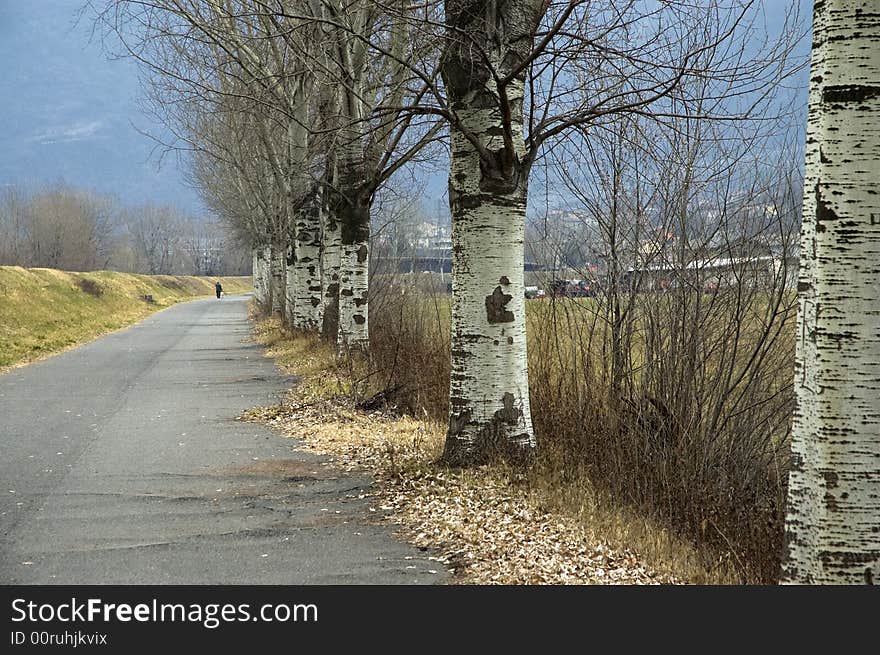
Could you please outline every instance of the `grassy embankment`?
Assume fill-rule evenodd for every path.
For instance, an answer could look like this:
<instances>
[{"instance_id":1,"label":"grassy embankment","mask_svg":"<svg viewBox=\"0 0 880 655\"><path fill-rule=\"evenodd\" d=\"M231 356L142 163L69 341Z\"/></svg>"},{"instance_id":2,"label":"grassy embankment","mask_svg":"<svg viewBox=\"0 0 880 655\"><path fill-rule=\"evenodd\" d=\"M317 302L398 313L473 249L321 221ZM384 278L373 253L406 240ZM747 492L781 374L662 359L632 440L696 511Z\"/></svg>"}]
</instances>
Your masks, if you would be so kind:
<instances>
[{"instance_id":1,"label":"grassy embankment","mask_svg":"<svg viewBox=\"0 0 880 655\"><path fill-rule=\"evenodd\" d=\"M205 278L186 276L154 276L105 271L79 273L47 269L0 266L0 370L18 364L29 362L91 340L105 333L133 324L154 312L179 302L214 294L214 281L220 279L226 293L244 293L251 289L251 277ZM153 303L145 301L145 295L152 295Z\"/></svg>"}]
</instances>

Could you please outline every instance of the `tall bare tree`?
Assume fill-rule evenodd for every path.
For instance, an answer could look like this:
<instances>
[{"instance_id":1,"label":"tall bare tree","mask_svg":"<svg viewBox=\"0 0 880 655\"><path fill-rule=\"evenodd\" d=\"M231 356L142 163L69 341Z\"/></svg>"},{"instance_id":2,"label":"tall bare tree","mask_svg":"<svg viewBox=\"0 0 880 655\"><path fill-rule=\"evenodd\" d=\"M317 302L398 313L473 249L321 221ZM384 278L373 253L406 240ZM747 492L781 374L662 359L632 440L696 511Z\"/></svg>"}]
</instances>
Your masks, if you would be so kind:
<instances>
[{"instance_id":1,"label":"tall bare tree","mask_svg":"<svg viewBox=\"0 0 880 655\"><path fill-rule=\"evenodd\" d=\"M182 243L181 219L172 208L146 205L128 210L126 222L131 239L139 271L152 275L173 273L175 268L175 258Z\"/></svg>"},{"instance_id":2,"label":"tall bare tree","mask_svg":"<svg viewBox=\"0 0 880 655\"><path fill-rule=\"evenodd\" d=\"M419 120L420 114L411 112L431 89L431 80L418 77L407 62L422 60L435 50L435 44L428 40L420 42L416 28L410 19L411 7L397 0L390 2L323 0L320 20L326 39L325 51L302 53L311 60L321 91L323 141L328 170L323 180L323 190L326 195L325 252L334 267L337 237L332 228L338 228L338 292L332 280L337 328L337 343L342 351L367 349L369 342L369 272L370 212L376 193L394 175L432 144L442 129L437 119ZM308 17L287 14L290 19L301 20Z\"/></svg>"},{"instance_id":3,"label":"tall bare tree","mask_svg":"<svg viewBox=\"0 0 880 655\"><path fill-rule=\"evenodd\" d=\"M452 376L450 388L450 419L444 459L453 464L481 462L495 450L525 456L536 447L530 416L525 331L523 265L523 234L530 170L541 152L572 131L586 131L606 116L626 113L648 115L657 120L680 114L681 103L691 107L704 100L693 118L729 118L731 97L742 101L732 114L738 117L765 106L774 86L792 72L789 57L796 35L786 27L778 40L770 39L750 55L750 21L755 21L753 2L710 2L698 7L689 2L670 1L652 5L632 0L617 2L515 0L507 1L446 0L442 88L437 106L450 123L452 146L449 187L454 243ZM685 81L708 79L700 98L689 97Z\"/></svg>"},{"instance_id":4,"label":"tall bare tree","mask_svg":"<svg viewBox=\"0 0 880 655\"><path fill-rule=\"evenodd\" d=\"M369 1L343 2L336 0L160 0L147 4L126 0L115 0L101 15L123 38L127 51L148 69L157 113L173 124L192 124L187 115L194 104L208 112L221 104L220 97L234 97L239 110L252 113L263 159L288 204L270 212L263 252L254 258L259 270L266 261L270 280L278 280L285 262L278 256L287 238L293 246L283 248L292 268L287 276L292 309L286 313L295 327L309 329L320 323L333 328L341 348L365 348L368 342L369 209L377 189L433 139L439 130L437 123L424 129L406 109L430 87L413 76L406 63L421 46L406 19L405 3L393 1L384 7ZM183 141L200 148L198 130L183 129ZM335 305L333 326L321 318L327 305ZM266 291L272 306L279 296L273 282ZM312 156L318 153L317 172L310 171Z\"/></svg>"}]
</instances>

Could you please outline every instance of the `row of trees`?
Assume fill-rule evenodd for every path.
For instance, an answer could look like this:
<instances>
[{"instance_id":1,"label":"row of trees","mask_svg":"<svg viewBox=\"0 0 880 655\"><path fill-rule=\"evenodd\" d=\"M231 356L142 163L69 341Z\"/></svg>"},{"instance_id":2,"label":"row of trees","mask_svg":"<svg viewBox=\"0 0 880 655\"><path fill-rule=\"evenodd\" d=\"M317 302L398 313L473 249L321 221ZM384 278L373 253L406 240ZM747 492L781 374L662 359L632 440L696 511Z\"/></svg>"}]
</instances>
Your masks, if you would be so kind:
<instances>
[{"instance_id":1,"label":"row of trees","mask_svg":"<svg viewBox=\"0 0 880 655\"><path fill-rule=\"evenodd\" d=\"M280 312L295 330L318 330L345 354L369 349L371 211L378 193L392 178L445 150L449 158L449 202L452 219L453 281L449 423L444 460L455 465L474 464L500 453L519 459L529 457L536 445L529 400L523 265L524 232L530 177L555 157L569 181L574 169L601 160L593 149L609 143L610 153L649 148L643 137L661 130L678 140L668 167L681 183L665 204L684 221L693 193L709 175L722 186L726 160L742 161L734 144L760 142L785 111L776 94L798 66L791 54L800 36L793 20L774 35L764 33L759 3L748 0L678 1L608 0L452 0L411 3L394 0L115 0L99 5L99 18L119 36L125 51L143 63L150 109L174 131L177 146L192 150L193 176L209 206L253 246L256 295L268 310ZM819 29L846 16L862 31L847 35L845 49L865 45L875 66L877 21L859 10L854 0L826 0L815 4ZM612 166L598 172L612 205L638 193L638 186L617 192L635 178ZM876 96L836 87L821 96L824 103L868 102ZM876 90L876 70L866 65L868 83L855 85ZM830 201L826 194L816 202L822 216ZM714 154L707 160L704 145L710 136ZM837 62L824 73L839 73Z\"/></svg>"},{"instance_id":2,"label":"row of trees","mask_svg":"<svg viewBox=\"0 0 880 655\"><path fill-rule=\"evenodd\" d=\"M242 275L251 272L251 254L236 244L231 233L222 225L189 217L172 208L150 205L122 208L113 199L61 185L30 193L8 186L0 194L0 264L82 271L107 269L149 274L220 275Z\"/></svg>"},{"instance_id":3,"label":"row of trees","mask_svg":"<svg viewBox=\"0 0 880 655\"><path fill-rule=\"evenodd\" d=\"M525 0L480 2L459 0L418 4L364 0L157 0L148 3L117 0L102 8L101 17L145 68L150 107L194 154L194 174L210 206L254 244L257 297L300 330L320 329L344 351L369 348L369 284L370 210L378 190L398 171L432 155L441 138L448 149L454 261L451 401L446 461L457 464L478 462L499 448L521 457L535 448L528 393L523 270L523 246L529 179L534 163L559 144L613 128L620 116L638 116L661 123L684 115L692 121L721 122L757 115L772 106L773 90L794 70L789 56L798 36L787 25L779 38L761 38L754 2L665 3Z\"/></svg>"}]
</instances>

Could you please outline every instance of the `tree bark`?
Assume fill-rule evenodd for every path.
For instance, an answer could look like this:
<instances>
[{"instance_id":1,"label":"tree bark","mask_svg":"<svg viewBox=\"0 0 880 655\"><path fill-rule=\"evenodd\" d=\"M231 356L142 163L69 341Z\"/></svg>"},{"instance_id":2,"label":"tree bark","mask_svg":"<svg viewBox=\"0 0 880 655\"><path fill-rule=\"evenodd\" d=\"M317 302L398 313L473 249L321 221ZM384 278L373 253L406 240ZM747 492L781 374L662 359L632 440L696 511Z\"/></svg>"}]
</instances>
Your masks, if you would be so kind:
<instances>
[{"instance_id":1,"label":"tree bark","mask_svg":"<svg viewBox=\"0 0 880 655\"><path fill-rule=\"evenodd\" d=\"M307 172L310 154L309 115L309 101L313 88L311 76L305 74L302 79L292 85L291 102L291 111L298 119L288 121L287 135L288 139L287 201L288 215L290 222L290 255L287 261L287 283L288 291L286 313L289 325L295 329L303 331L316 330L320 324L321 295L320 291L320 200L318 193Z\"/></svg>"},{"instance_id":2,"label":"tree bark","mask_svg":"<svg viewBox=\"0 0 880 655\"><path fill-rule=\"evenodd\" d=\"M323 192L324 202L321 218L322 233L321 254L321 283L323 294L321 335L324 340L336 342L338 338L338 311L341 256L341 229L338 219L338 203L337 194L327 185Z\"/></svg>"},{"instance_id":3,"label":"tree bark","mask_svg":"<svg viewBox=\"0 0 880 655\"><path fill-rule=\"evenodd\" d=\"M284 315L284 303L286 295L286 265L287 249L286 245L279 242L273 242L269 247L269 270L270 306L272 314Z\"/></svg>"},{"instance_id":4,"label":"tree bark","mask_svg":"<svg viewBox=\"0 0 880 655\"><path fill-rule=\"evenodd\" d=\"M322 311L323 305L321 275L321 198L318 192L314 191L306 205L297 214L295 220L295 260L290 271L294 293L292 316L292 326L296 329L304 331L317 331L322 323Z\"/></svg>"},{"instance_id":5,"label":"tree bark","mask_svg":"<svg viewBox=\"0 0 880 655\"><path fill-rule=\"evenodd\" d=\"M270 277L271 259L271 250L269 246L262 246L256 250L255 262L256 266L254 275L255 289L255 295L262 311L270 314L272 305Z\"/></svg>"},{"instance_id":6,"label":"tree bark","mask_svg":"<svg viewBox=\"0 0 880 655\"><path fill-rule=\"evenodd\" d=\"M786 523L787 555L781 576L783 582L816 584L875 583L880 579L880 332L880 173L880 13L868 11L868 3L858 0L817 0L815 6L803 218L800 252L799 305L795 373L796 407L792 432L792 469L790 474Z\"/></svg>"},{"instance_id":7,"label":"tree bark","mask_svg":"<svg viewBox=\"0 0 880 655\"><path fill-rule=\"evenodd\" d=\"M337 216L340 227L340 254L337 347L341 355L357 350L366 351L369 347L368 303L370 212L373 191L367 179L367 166L365 149L366 131L364 99L369 95L364 82L367 69L367 57L363 42L340 35L344 45L339 49L338 64L343 82L339 106L342 123L338 135L340 140L336 177L338 195ZM347 8L353 30L359 34L365 33L369 23L370 8L368 4L356 3Z\"/></svg>"},{"instance_id":8,"label":"tree bark","mask_svg":"<svg viewBox=\"0 0 880 655\"><path fill-rule=\"evenodd\" d=\"M253 253L253 263L252 276L254 292L254 299L260 307L264 307L267 299L267 291L265 283L265 250L261 247L255 247Z\"/></svg>"},{"instance_id":9,"label":"tree bark","mask_svg":"<svg viewBox=\"0 0 880 655\"><path fill-rule=\"evenodd\" d=\"M452 220L453 266L452 366L450 388L450 416L443 460L452 465L475 465L497 456L521 458L530 454L535 446L529 402L524 293L524 232L529 166L526 162L523 129L524 75L518 75L501 87L494 79L507 75L529 51L539 12L537 3L521 0L507 3L446 0L446 12L449 40L442 72L456 120L452 122L449 195Z\"/></svg>"},{"instance_id":10,"label":"tree bark","mask_svg":"<svg viewBox=\"0 0 880 655\"><path fill-rule=\"evenodd\" d=\"M337 346L341 353L357 350L366 351L369 346L368 298L369 276L369 235L370 207L369 196L359 188L352 193L346 195L346 201L341 204L340 226L341 230L338 308L338 331Z\"/></svg>"},{"instance_id":11,"label":"tree bark","mask_svg":"<svg viewBox=\"0 0 880 655\"><path fill-rule=\"evenodd\" d=\"M283 318L286 325L290 326L294 326L294 309L296 306L296 286L297 282L295 273L297 257L296 252L296 240L292 236L285 252L285 292L284 313Z\"/></svg>"}]
</instances>

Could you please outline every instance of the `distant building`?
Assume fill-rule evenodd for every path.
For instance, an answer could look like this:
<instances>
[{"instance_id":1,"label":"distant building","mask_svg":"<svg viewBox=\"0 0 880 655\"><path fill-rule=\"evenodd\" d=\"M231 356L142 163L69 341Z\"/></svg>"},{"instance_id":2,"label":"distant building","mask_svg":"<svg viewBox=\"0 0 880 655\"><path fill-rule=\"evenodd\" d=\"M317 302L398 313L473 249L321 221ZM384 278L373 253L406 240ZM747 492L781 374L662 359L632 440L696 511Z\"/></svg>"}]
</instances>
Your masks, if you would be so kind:
<instances>
[{"instance_id":1,"label":"distant building","mask_svg":"<svg viewBox=\"0 0 880 655\"><path fill-rule=\"evenodd\" d=\"M713 291L743 283L752 287L769 286L791 289L796 287L798 264L797 254L756 240L747 240L715 248L681 254L662 253L640 266L630 267L623 276L623 283L634 290L641 291L665 290L685 286L706 291Z\"/></svg>"}]
</instances>

